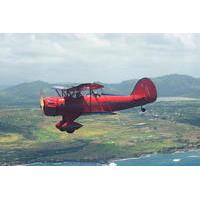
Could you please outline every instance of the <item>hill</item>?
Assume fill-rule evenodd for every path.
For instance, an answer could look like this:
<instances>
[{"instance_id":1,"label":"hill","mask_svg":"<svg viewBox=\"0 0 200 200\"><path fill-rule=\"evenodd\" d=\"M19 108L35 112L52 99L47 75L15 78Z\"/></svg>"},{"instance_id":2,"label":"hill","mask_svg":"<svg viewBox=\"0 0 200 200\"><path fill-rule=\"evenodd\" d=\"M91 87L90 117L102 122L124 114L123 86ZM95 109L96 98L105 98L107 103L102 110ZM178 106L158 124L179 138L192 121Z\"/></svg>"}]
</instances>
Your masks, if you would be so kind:
<instances>
[{"instance_id":1,"label":"hill","mask_svg":"<svg viewBox=\"0 0 200 200\"><path fill-rule=\"evenodd\" d=\"M34 81L36 82L24 83L4 89L0 89L0 106L13 105L38 105L38 100L41 92L46 95L55 95L55 92L50 88L56 84L51 84L46 82L40 81ZM173 75L168 75L160 77L154 78L153 79L157 87L158 91L158 96L161 97L187 97L200 98L200 78L196 78L189 76L185 75L171 74ZM129 80L114 84L104 84L105 86L104 93L109 93L126 95L131 93L137 80L133 79L134 80ZM69 87L76 84L61 84Z\"/></svg>"},{"instance_id":2,"label":"hill","mask_svg":"<svg viewBox=\"0 0 200 200\"><path fill-rule=\"evenodd\" d=\"M196 98L200 97L200 79L198 78L194 78L190 76L173 74L174 75L169 75L153 79L157 87L158 91L160 97L173 97L177 96L188 97L192 97Z\"/></svg>"}]
</instances>

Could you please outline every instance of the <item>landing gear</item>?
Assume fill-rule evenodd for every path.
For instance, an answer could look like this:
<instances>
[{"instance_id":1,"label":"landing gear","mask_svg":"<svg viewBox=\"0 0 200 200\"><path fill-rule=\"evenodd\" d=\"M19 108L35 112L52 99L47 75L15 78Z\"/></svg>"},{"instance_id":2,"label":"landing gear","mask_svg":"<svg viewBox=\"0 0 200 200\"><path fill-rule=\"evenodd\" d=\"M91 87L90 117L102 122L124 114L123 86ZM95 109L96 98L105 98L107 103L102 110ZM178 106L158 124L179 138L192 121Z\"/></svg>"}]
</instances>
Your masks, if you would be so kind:
<instances>
[{"instance_id":1,"label":"landing gear","mask_svg":"<svg viewBox=\"0 0 200 200\"><path fill-rule=\"evenodd\" d=\"M67 127L66 132L72 134L70 133L74 133L75 129L69 128L68 129Z\"/></svg>"},{"instance_id":2,"label":"landing gear","mask_svg":"<svg viewBox=\"0 0 200 200\"><path fill-rule=\"evenodd\" d=\"M62 120L56 124L56 128L57 128L61 131L66 131L68 133L74 133L75 131L76 130L82 127L82 125L78 123L73 121L71 123L71 121L69 122Z\"/></svg>"},{"instance_id":3,"label":"landing gear","mask_svg":"<svg viewBox=\"0 0 200 200\"><path fill-rule=\"evenodd\" d=\"M68 133L74 133L75 129L70 128L66 128L60 127L59 130L63 132L66 131Z\"/></svg>"},{"instance_id":4,"label":"landing gear","mask_svg":"<svg viewBox=\"0 0 200 200\"><path fill-rule=\"evenodd\" d=\"M147 110L145 108L141 107L141 112L145 112Z\"/></svg>"},{"instance_id":5,"label":"landing gear","mask_svg":"<svg viewBox=\"0 0 200 200\"><path fill-rule=\"evenodd\" d=\"M66 131L65 128L61 128L63 127L59 128L59 130L63 132Z\"/></svg>"}]
</instances>

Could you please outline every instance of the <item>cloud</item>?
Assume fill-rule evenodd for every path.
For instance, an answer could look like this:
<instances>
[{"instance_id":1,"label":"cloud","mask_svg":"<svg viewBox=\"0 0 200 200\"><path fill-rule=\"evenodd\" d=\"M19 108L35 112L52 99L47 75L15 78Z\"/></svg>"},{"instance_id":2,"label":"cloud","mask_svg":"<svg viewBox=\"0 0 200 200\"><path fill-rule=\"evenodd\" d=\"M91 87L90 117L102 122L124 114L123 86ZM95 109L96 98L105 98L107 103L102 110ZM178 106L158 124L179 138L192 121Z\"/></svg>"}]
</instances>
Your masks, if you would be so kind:
<instances>
[{"instance_id":1,"label":"cloud","mask_svg":"<svg viewBox=\"0 0 200 200\"><path fill-rule=\"evenodd\" d=\"M200 72L197 70L200 63L199 59L200 41L200 34L127 34L122 34L0 34L0 84L12 84L26 81L41 80L52 82L86 82L90 81L119 82L127 79L138 78L145 76L158 76L173 73L182 73L196 76L200 76Z\"/></svg>"},{"instance_id":2,"label":"cloud","mask_svg":"<svg viewBox=\"0 0 200 200\"><path fill-rule=\"evenodd\" d=\"M194 35L196 34L191 34L187 33L189 34L166 34L165 36L170 40L172 40L172 42L180 42L178 43L182 44L183 47L187 49L195 49L197 47L194 38L195 40Z\"/></svg>"},{"instance_id":3,"label":"cloud","mask_svg":"<svg viewBox=\"0 0 200 200\"><path fill-rule=\"evenodd\" d=\"M95 34L82 34L78 33L80 34L74 34L75 38L76 39L81 40L87 43L92 47L98 48L99 47L109 47L110 45L110 44L109 40L107 40L101 37L102 36L104 35L102 34L97 35Z\"/></svg>"}]
</instances>

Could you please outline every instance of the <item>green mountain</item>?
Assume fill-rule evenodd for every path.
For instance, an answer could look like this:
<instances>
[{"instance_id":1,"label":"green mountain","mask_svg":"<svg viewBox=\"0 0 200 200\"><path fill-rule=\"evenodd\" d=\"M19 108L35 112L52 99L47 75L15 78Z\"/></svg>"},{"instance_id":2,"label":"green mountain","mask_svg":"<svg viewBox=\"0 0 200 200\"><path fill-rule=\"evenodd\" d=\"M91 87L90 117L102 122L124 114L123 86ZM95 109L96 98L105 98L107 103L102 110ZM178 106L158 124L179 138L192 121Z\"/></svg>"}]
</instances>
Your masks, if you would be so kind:
<instances>
[{"instance_id":1,"label":"green mountain","mask_svg":"<svg viewBox=\"0 0 200 200\"><path fill-rule=\"evenodd\" d=\"M199 98L200 96L200 78L196 78L189 76L185 75L171 74L173 75L168 75L160 77L154 78L152 78L157 88L159 98L160 97L188 97ZM133 90L133 86L136 84L137 80L128 80L117 84L107 85L110 86L118 92L121 91L122 94L128 94Z\"/></svg>"},{"instance_id":2,"label":"green mountain","mask_svg":"<svg viewBox=\"0 0 200 200\"><path fill-rule=\"evenodd\" d=\"M187 97L200 97L200 79L198 78L194 78L190 76L173 74L174 75L169 75L152 79L154 80L158 90L159 96L164 97L180 96Z\"/></svg>"},{"instance_id":3,"label":"green mountain","mask_svg":"<svg viewBox=\"0 0 200 200\"><path fill-rule=\"evenodd\" d=\"M51 89L52 86L57 84L51 84L41 81L34 81L36 82L24 83L4 89L0 89L0 106L13 105L24 105L22 106L31 105L38 105L40 95L48 96L49 95L56 95L55 91ZM200 98L200 78L195 78L190 76L184 75L172 74L174 75L168 75L160 77L154 78L153 79L157 87L159 97L178 97L176 96ZM134 80L129 80L114 84L104 84L105 88L103 91L104 93L119 94L125 95L130 94L133 89L135 84L136 84L137 80L133 79ZM63 85L69 87L77 84L59 84L57 85Z\"/></svg>"},{"instance_id":4,"label":"green mountain","mask_svg":"<svg viewBox=\"0 0 200 200\"><path fill-rule=\"evenodd\" d=\"M2 90L0 90L0 105L16 105L25 104L23 105L30 104L35 104L37 101L40 95L40 88L48 88L49 86L49 84L41 81L34 81L36 82L24 83L14 86L12 86Z\"/></svg>"}]
</instances>

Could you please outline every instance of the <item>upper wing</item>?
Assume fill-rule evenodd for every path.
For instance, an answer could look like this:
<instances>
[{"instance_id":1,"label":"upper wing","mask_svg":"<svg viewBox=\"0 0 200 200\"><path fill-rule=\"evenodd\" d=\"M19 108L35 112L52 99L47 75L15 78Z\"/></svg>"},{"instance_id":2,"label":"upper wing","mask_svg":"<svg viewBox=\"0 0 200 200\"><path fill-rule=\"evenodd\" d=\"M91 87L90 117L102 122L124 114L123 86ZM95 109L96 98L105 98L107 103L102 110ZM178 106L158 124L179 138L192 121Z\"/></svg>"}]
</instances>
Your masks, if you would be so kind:
<instances>
[{"instance_id":1,"label":"upper wing","mask_svg":"<svg viewBox=\"0 0 200 200\"><path fill-rule=\"evenodd\" d=\"M95 83L84 83L86 84L81 84L77 86L67 89L67 91L76 91L89 90L87 89L91 90L94 90L103 88L105 86Z\"/></svg>"},{"instance_id":2,"label":"upper wing","mask_svg":"<svg viewBox=\"0 0 200 200\"><path fill-rule=\"evenodd\" d=\"M104 86L100 84L94 83L83 83L85 84L80 84L80 85L69 88L62 86L55 86L51 88L55 89L59 96L67 96L68 93L73 92L87 90L94 90L103 88Z\"/></svg>"}]
</instances>

